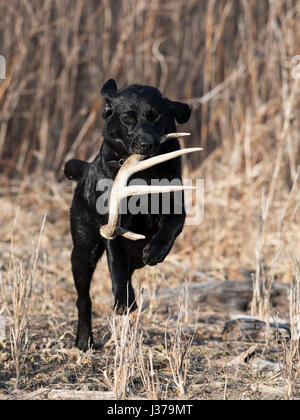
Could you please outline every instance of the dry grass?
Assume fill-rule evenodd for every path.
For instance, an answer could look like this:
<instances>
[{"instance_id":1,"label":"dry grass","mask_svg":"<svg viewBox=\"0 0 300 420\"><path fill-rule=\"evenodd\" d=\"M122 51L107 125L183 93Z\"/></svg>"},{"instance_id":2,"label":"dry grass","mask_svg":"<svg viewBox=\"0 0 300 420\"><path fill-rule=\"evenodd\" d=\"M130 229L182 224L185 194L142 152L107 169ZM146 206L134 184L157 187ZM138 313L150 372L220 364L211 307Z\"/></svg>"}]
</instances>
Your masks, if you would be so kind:
<instances>
[{"instance_id":1,"label":"dry grass","mask_svg":"<svg viewBox=\"0 0 300 420\"><path fill-rule=\"evenodd\" d=\"M1 182L0 249L3 284L18 284L11 258L11 232L17 207L20 211L14 235L15 267L30 268L32 238L38 239L43 215L48 214L41 242L28 314L30 322L30 337L19 386L27 396L42 388L33 398L46 398L52 388L108 391L121 398L163 398L231 399L299 398L299 252L300 246L299 131L299 79L293 77L295 68L292 58L298 54L300 4L293 0L260 1L200 0L179 1L137 0L76 2L76 7L70 7L70 0L18 1L14 6L9 2L1 2L0 44L7 63L7 79L0 82L0 146ZM115 77L120 87L135 81L160 87L167 97L186 100L194 106L193 117L184 130L193 132L192 140L185 140L185 147L202 145L205 149L201 162L192 158L184 161L184 177L205 179L205 216L200 226L186 226L166 262L153 269L147 268L136 273L136 283L145 289L149 304L133 319L127 317L119 319L111 313L112 295L105 258L99 263L92 289L93 309L95 313L95 337L104 347L83 355L73 349L76 318L74 289L69 262L71 246L68 222L68 209L71 202L72 188L62 177L61 167L67 157L91 158L99 148L102 130L100 87L109 77ZM222 340L223 323L234 314L224 302L192 304L187 285L210 279L253 280L253 300L243 311L266 321L285 321L291 324L291 341L274 342L267 329L263 342L231 341ZM0 390L6 398L23 398L22 393L12 394L15 385L16 363L10 348L12 340L8 338L0 346ZM183 291L180 307L165 308L158 291L177 286ZM277 281L290 286L290 299L278 304L271 288Z\"/></svg>"},{"instance_id":2,"label":"dry grass","mask_svg":"<svg viewBox=\"0 0 300 420\"><path fill-rule=\"evenodd\" d=\"M14 247L13 238L14 232L12 232L11 245L11 264L6 283L3 283L1 269L0 267L0 284L1 292L2 312L9 330L10 343L11 349L11 354L14 361L16 373L15 388L16 390L19 384L21 373L28 354L28 343L30 330L29 315L28 313L38 257L41 235L45 222L44 218L42 225L38 242L28 262L26 263L20 259L17 261L14 254ZM14 228L17 221L17 217L19 210L18 208L17 213L14 223Z\"/></svg>"},{"instance_id":3,"label":"dry grass","mask_svg":"<svg viewBox=\"0 0 300 420\"><path fill-rule=\"evenodd\" d=\"M40 249L27 318L30 322L27 350L24 354L18 392L15 391L16 363L10 347L14 342L8 334L0 348L0 361L1 367L0 386L2 398L54 398L73 395L70 391L75 391L74 398L91 398L98 395L110 395L112 391L115 398L126 399L177 399L230 399L299 398L298 354L299 274L296 270L290 302L286 298L281 305L274 306L274 299L268 301L270 314L290 322L292 337L290 341L277 342L269 337L255 343L255 356L249 358L241 355L253 346L253 341L229 339L222 340L222 330L225 322L235 313L223 302L202 301L199 306L192 303L187 286L200 278L177 266L174 270L167 262L158 267L145 269L137 272L135 282L145 290L139 293L139 310L136 314L119 317L110 309L113 303L105 257L100 263L95 276L92 291L95 341L102 346L85 354L73 348L76 328L76 295L70 270L69 257L71 246L69 234L60 219L66 219L67 211L55 202L56 214L46 222L41 240ZM19 211L23 221L22 226L16 225L14 236L15 257L29 268L31 249L24 241L29 230L37 239L39 235L39 221L34 209L42 216L46 208L30 203ZM161 291L181 286L181 294L172 295L177 299L169 310L163 297L155 297ZM3 283L7 285L13 273L12 267L3 263ZM181 248L184 244L184 238L177 243L177 251L169 257L181 261ZM9 262L12 256L9 252L4 261ZM250 313L251 290L249 304L245 313ZM191 271L196 272L200 267L193 265ZM12 301L9 305L11 312L14 308ZM255 270L255 258L252 264ZM6 248L10 249L9 241Z\"/></svg>"}]
</instances>

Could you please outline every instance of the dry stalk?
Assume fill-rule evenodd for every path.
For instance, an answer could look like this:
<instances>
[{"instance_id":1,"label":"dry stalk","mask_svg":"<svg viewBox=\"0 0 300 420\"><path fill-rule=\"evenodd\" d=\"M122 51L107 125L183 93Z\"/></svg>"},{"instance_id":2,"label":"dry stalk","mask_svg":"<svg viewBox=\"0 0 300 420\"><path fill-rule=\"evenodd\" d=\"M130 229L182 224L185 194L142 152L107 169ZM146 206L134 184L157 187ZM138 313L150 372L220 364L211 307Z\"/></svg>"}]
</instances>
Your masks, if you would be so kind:
<instances>
[{"instance_id":1,"label":"dry stalk","mask_svg":"<svg viewBox=\"0 0 300 420\"><path fill-rule=\"evenodd\" d=\"M4 284L2 276L0 278L1 290L4 307L4 312L9 327L10 337L11 353L15 364L16 374L15 389L19 388L20 377L28 352L28 344L30 328L28 312L31 298L33 285L38 258L42 234L46 219L46 215L43 219L37 244L33 252L27 265L22 261L16 261L14 253L14 244L13 240L14 230L19 212L17 212L11 237L11 270L7 277L7 284Z\"/></svg>"},{"instance_id":2,"label":"dry stalk","mask_svg":"<svg viewBox=\"0 0 300 420\"><path fill-rule=\"evenodd\" d=\"M147 315L148 319L153 319L153 315L160 302L160 297L159 292L161 280L161 274L158 269L158 268L154 266L155 267L148 267L147 272L147 278L145 286L145 288L147 291L147 296L149 300L149 308L147 312Z\"/></svg>"},{"instance_id":3,"label":"dry stalk","mask_svg":"<svg viewBox=\"0 0 300 420\"><path fill-rule=\"evenodd\" d=\"M296 259L295 266L295 276L292 282L290 292L290 325L291 337L289 342L283 342L284 350L284 370L287 396L290 400L293 396L295 382L300 370L300 354L299 350L300 330L300 270L299 261Z\"/></svg>"},{"instance_id":4,"label":"dry stalk","mask_svg":"<svg viewBox=\"0 0 300 420\"><path fill-rule=\"evenodd\" d=\"M180 301L179 308L179 312L178 319L174 327L175 328L168 328L170 324L167 324L165 334L165 347L166 357L169 363L173 379L176 386L180 395L184 396L186 392L187 379L188 365L188 357L190 348L192 344L193 338L187 340L183 332L181 318L182 303Z\"/></svg>"},{"instance_id":5,"label":"dry stalk","mask_svg":"<svg viewBox=\"0 0 300 420\"><path fill-rule=\"evenodd\" d=\"M256 256L256 273L255 278L253 284L253 296L251 304L251 315L256 316L260 319L268 319L267 315L269 314L268 304L270 292L270 282L266 281L262 276L262 250L264 243L264 228L266 220L268 215L269 207L269 201L265 199L264 191L263 191L261 203L261 211L259 227L259 232L257 241L255 254Z\"/></svg>"},{"instance_id":6,"label":"dry stalk","mask_svg":"<svg viewBox=\"0 0 300 420\"><path fill-rule=\"evenodd\" d=\"M262 255L264 243L264 229L269 212L270 204L270 198L266 199L264 197L264 192L262 198L262 208L259 232L256 249L256 275L253 284L253 297L251 305L251 309L252 315L257 317L265 321L267 325L266 332L266 342L268 342L269 336L270 308L270 300L272 287L275 276L275 267L283 248L284 223L288 209L297 191L297 185L299 174L297 173L294 179L293 185L287 199L283 205L278 217L278 230L275 242L275 247L270 265L270 275L266 275L262 267Z\"/></svg>"},{"instance_id":7,"label":"dry stalk","mask_svg":"<svg viewBox=\"0 0 300 420\"><path fill-rule=\"evenodd\" d=\"M148 356L144 356L142 346L142 334L139 341L139 350L138 359L139 367L141 378L149 400L155 400L160 399L161 391L158 375L155 372L153 366L153 356L152 351L153 350L149 349Z\"/></svg>"},{"instance_id":8,"label":"dry stalk","mask_svg":"<svg viewBox=\"0 0 300 420\"><path fill-rule=\"evenodd\" d=\"M109 379L108 364L104 373L107 382L114 392L116 399L120 400L127 399L130 394L130 383L135 378L137 371L137 364L138 356L137 352L138 348L139 332L139 322L142 303L140 301L138 312L132 316L128 310L124 316L118 316L114 310L112 317L109 321L109 324L112 335L112 340L114 347L113 379Z\"/></svg>"}]
</instances>

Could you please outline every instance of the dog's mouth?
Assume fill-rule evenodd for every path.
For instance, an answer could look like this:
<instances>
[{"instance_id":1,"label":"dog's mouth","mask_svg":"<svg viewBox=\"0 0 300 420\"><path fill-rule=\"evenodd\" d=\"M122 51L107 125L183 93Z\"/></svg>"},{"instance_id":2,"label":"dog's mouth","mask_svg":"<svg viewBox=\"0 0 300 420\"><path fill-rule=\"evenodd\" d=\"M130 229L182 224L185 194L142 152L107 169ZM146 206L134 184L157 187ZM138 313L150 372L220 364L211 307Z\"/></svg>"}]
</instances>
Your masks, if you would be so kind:
<instances>
[{"instance_id":1,"label":"dog's mouth","mask_svg":"<svg viewBox=\"0 0 300 420\"><path fill-rule=\"evenodd\" d=\"M154 138L152 142L147 143L149 144L145 144L133 141L130 147L130 155L137 154L141 155L141 160L147 159L153 157L157 155L162 144L171 139L182 137L191 135L189 134L191 133L169 133L161 136L157 142ZM142 147L145 146L147 147Z\"/></svg>"}]
</instances>

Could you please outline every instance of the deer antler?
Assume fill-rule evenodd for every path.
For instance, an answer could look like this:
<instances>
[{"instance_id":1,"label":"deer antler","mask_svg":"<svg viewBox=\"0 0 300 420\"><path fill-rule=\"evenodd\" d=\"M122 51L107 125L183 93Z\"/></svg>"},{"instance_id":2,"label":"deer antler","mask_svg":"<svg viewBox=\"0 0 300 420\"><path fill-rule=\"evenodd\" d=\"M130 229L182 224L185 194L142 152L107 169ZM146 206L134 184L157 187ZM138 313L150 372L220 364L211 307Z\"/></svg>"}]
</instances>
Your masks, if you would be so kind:
<instances>
[{"instance_id":1,"label":"deer antler","mask_svg":"<svg viewBox=\"0 0 300 420\"><path fill-rule=\"evenodd\" d=\"M124 198L128 196L179 191L195 189L195 187L187 186L151 186L145 185L127 186L127 182L131 175L135 173L149 168L163 162L167 161L185 154L201 150L204 149L196 147L196 148L183 149L156 156L142 161L142 155L138 154L131 155L124 163L118 172L113 184L111 191L109 203L109 216L108 223L100 227L100 234L107 239L112 239L119 235L131 240L145 239L145 236L140 234L135 233L122 228L119 224L120 219L119 212L120 201ZM191 135L188 133L170 133L162 137L162 141L172 138L180 137L186 135Z\"/></svg>"}]
</instances>

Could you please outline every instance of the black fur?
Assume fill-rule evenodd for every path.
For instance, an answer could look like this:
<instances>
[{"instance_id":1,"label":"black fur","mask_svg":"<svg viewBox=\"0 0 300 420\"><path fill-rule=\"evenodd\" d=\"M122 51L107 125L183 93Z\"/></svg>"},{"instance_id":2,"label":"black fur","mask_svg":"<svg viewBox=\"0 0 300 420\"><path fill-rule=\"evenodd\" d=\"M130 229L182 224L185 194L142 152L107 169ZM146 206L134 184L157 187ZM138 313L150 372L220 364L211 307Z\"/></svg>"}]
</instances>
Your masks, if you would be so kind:
<instances>
[{"instance_id":1,"label":"black fur","mask_svg":"<svg viewBox=\"0 0 300 420\"><path fill-rule=\"evenodd\" d=\"M84 174L84 173L87 169L90 163L76 159L72 159L66 163L64 168L64 172L66 177L71 180L79 181Z\"/></svg>"},{"instance_id":2,"label":"black fur","mask_svg":"<svg viewBox=\"0 0 300 420\"><path fill-rule=\"evenodd\" d=\"M163 261L171 249L176 238L183 228L185 213L183 203L181 214L153 214L121 215L121 227L146 235L146 240L131 241L120 237L108 241L99 235L100 226L107 223L108 216L99 214L96 209L96 203L100 193L96 191L97 182L105 178L114 179L120 166L127 157L134 153L139 153L147 157L180 149L179 143L175 138L160 144L161 135L176 131L175 120L180 123L188 121L192 108L183 103L171 101L163 97L157 89L148 86L134 85L118 90L115 80L110 79L102 88L101 93L105 101L104 120L104 140L100 150L93 162L89 163L74 159L66 163L65 172L67 178L78 181L71 208L71 229L74 247L71 258L73 274L78 295L77 305L79 317L76 344L81 349L86 350L93 342L91 323L91 303L89 292L91 279L97 262L106 249L117 313L121 314L128 309L136 310L135 296L131 283L131 278L133 271L146 265L154 265ZM135 175L150 183L151 179L181 179L181 160L177 158ZM174 201L174 193L170 197Z\"/></svg>"}]
</instances>

